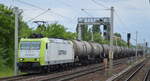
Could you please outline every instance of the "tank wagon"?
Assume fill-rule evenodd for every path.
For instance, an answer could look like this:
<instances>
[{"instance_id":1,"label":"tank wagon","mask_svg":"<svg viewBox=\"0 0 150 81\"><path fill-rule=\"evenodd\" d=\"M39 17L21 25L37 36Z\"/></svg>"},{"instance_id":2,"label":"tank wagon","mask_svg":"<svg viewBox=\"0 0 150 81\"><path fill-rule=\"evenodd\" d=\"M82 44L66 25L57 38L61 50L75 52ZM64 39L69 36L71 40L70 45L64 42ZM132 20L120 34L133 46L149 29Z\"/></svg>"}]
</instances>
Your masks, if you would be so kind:
<instances>
[{"instance_id":1,"label":"tank wagon","mask_svg":"<svg viewBox=\"0 0 150 81\"><path fill-rule=\"evenodd\" d=\"M20 71L25 72L35 72L48 71L53 69L57 67L67 66L77 64L87 65L88 64L95 63L103 61L104 58L108 58L109 50L110 50L109 45L103 44L103 45L101 44L90 42L74 40L68 40L53 38L28 38L26 39L22 38L19 45L18 62L18 67ZM131 48L120 47L118 46L113 46L114 54L114 59L118 59L128 57L135 56L135 49ZM139 48L140 52L141 54L141 50Z\"/></svg>"}]
</instances>

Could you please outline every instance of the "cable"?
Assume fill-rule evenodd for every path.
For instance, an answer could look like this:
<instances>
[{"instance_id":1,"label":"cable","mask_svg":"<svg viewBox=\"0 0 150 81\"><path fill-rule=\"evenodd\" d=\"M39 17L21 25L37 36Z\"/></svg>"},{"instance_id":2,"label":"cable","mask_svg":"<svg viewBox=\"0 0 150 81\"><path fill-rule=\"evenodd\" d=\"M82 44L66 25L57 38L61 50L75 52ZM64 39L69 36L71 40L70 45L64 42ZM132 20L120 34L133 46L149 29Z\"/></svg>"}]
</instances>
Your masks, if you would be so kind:
<instances>
[{"instance_id":1,"label":"cable","mask_svg":"<svg viewBox=\"0 0 150 81\"><path fill-rule=\"evenodd\" d=\"M33 20L46 13L51 9L49 9L43 12L31 19L26 22L29 22Z\"/></svg>"},{"instance_id":2,"label":"cable","mask_svg":"<svg viewBox=\"0 0 150 81\"><path fill-rule=\"evenodd\" d=\"M123 21L119 15L118 16L117 12L115 12L116 15L119 20L123 25L127 27L127 26Z\"/></svg>"},{"instance_id":3,"label":"cable","mask_svg":"<svg viewBox=\"0 0 150 81\"><path fill-rule=\"evenodd\" d=\"M34 4L28 3L23 1L25 1L17 0L19 3L27 5L38 9L37 9L44 10L44 12L27 21L27 22L29 22L33 20L36 18L46 13L48 10L45 11L46 10L40 7L32 4ZM50 13L54 14L55 15L62 17L62 18L66 18L69 22L72 21L72 19L66 16L64 16L51 10ZM68 6L71 6L71 5L68 5ZM66 5L67 5L67 4Z\"/></svg>"},{"instance_id":4,"label":"cable","mask_svg":"<svg viewBox=\"0 0 150 81\"><path fill-rule=\"evenodd\" d=\"M85 9L84 7L84 10L96 11L101 10L111 10L109 9Z\"/></svg>"},{"instance_id":5,"label":"cable","mask_svg":"<svg viewBox=\"0 0 150 81\"><path fill-rule=\"evenodd\" d=\"M44 11L44 12L29 20L27 21L29 21L33 20L41 15L46 13L47 11L48 10L45 11L46 10L40 7L26 2L20 0L16 0L19 2L26 5L36 8L41 10L45 10ZM50 11L50 13L54 13L53 14L61 17L66 18L70 20L73 20L68 17L62 15L53 11Z\"/></svg>"},{"instance_id":6,"label":"cable","mask_svg":"<svg viewBox=\"0 0 150 81\"><path fill-rule=\"evenodd\" d=\"M72 9L70 10L74 10L77 14L80 14L79 10L71 5L61 0L57 0L59 1L70 8Z\"/></svg>"},{"instance_id":7,"label":"cable","mask_svg":"<svg viewBox=\"0 0 150 81\"><path fill-rule=\"evenodd\" d=\"M73 10L78 12L78 10L73 7L69 4L61 0L57 0L59 1L70 8L73 9ZM67 20L72 21L72 19L68 17L62 15L53 11L50 12L53 13L55 15L57 15L64 18L69 19Z\"/></svg>"},{"instance_id":8,"label":"cable","mask_svg":"<svg viewBox=\"0 0 150 81\"><path fill-rule=\"evenodd\" d=\"M95 0L91 0L91 1L100 6L107 9L109 8L105 6L101 3L96 2Z\"/></svg>"},{"instance_id":9,"label":"cable","mask_svg":"<svg viewBox=\"0 0 150 81\"><path fill-rule=\"evenodd\" d=\"M67 19L72 20L72 19L66 16L64 16L60 14L53 11L50 11L50 13L54 13L52 14L62 17Z\"/></svg>"},{"instance_id":10,"label":"cable","mask_svg":"<svg viewBox=\"0 0 150 81\"><path fill-rule=\"evenodd\" d=\"M32 7L37 8L41 10L46 10L38 6L28 3L24 1L19 0L15 0L18 1L20 3L27 5Z\"/></svg>"},{"instance_id":11,"label":"cable","mask_svg":"<svg viewBox=\"0 0 150 81\"><path fill-rule=\"evenodd\" d=\"M125 26L122 28L125 28L127 31L126 31L123 29L125 32L127 32L128 30L129 33L129 29L126 27L130 27L126 25L128 24L125 24L121 18L117 13L118 12L114 12L116 15L118 19L122 26Z\"/></svg>"},{"instance_id":12,"label":"cable","mask_svg":"<svg viewBox=\"0 0 150 81\"><path fill-rule=\"evenodd\" d=\"M87 15L92 17L94 16L90 15L87 11L84 10L86 9L81 9L81 11L85 12Z\"/></svg>"},{"instance_id":13,"label":"cable","mask_svg":"<svg viewBox=\"0 0 150 81\"><path fill-rule=\"evenodd\" d=\"M67 3L60 0L59 0L60 2L67 6L72 7L71 5Z\"/></svg>"}]
</instances>

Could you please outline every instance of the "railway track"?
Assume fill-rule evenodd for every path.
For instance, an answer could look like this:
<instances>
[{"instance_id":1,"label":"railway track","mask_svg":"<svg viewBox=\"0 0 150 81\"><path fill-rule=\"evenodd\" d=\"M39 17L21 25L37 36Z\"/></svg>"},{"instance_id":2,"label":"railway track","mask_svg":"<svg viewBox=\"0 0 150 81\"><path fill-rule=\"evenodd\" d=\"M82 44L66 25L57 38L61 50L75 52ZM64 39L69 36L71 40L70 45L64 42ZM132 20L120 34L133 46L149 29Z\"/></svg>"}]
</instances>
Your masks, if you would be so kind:
<instances>
[{"instance_id":1,"label":"railway track","mask_svg":"<svg viewBox=\"0 0 150 81\"><path fill-rule=\"evenodd\" d=\"M129 77L124 80L125 81L130 81L134 76L144 65L143 63L141 66L137 68L138 69L134 71Z\"/></svg>"},{"instance_id":2,"label":"railway track","mask_svg":"<svg viewBox=\"0 0 150 81\"><path fill-rule=\"evenodd\" d=\"M68 74L63 75L51 78L44 80L41 81L64 81L68 80L81 76L91 73L104 69L104 67L98 67L100 66L88 69L81 71L75 72Z\"/></svg>"},{"instance_id":3,"label":"railway track","mask_svg":"<svg viewBox=\"0 0 150 81\"><path fill-rule=\"evenodd\" d=\"M150 68L145 75L144 79L142 80L145 81L150 81Z\"/></svg>"},{"instance_id":4,"label":"railway track","mask_svg":"<svg viewBox=\"0 0 150 81\"><path fill-rule=\"evenodd\" d=\"M0 81L38 81L36 80L41 81L57 81L59 80L64 81L75 78L80 76L84 76L84 75L92 73L98 71L103 70L105 69L104 64L94 64L92 68L91 65L87 66L79 67L80 69L76 71L75 72L73 68L70 73L64 72L57 73L43 74L28 74L16 76L9 77L3 78L0 79ZM114 66L124 63L126 59L122 59L120 60L114 61ZM84 68L85 67L87 68ZM82 69L83 68L85 69Z\"/></svg>"},{"instance_id":5,"label":"railway track","mask_svg":"<svg viewBox=\"0 0 150 81\"><path fill-rule=\"evenodd\" d=\"M81 77L82 76L87 75L91 73L92 73L103 70L106 68L103 66L97 66L90 68L82 70L81 70L67 74L62 75L50 78L42 80L39 81L66 81L71 80L75 78ZM115 66L123 63L119 62L118 63L114 63L114 67Z\"/></svg>"},{"instance_id":6,"label":"railway track","mask_svg":"<svg viewBox=\"0 0 150 81\"><path fill-rule=\"evenodd\" d=\"M141 63L136 65L136 66L133 67L129 70L118 77L111 81L133 81L130 79L133 79L138 72L144 67L147 61L146 59L145 61Z\"/></svg>"},{"instance_id":7,"label":"railway track","mask_svg":"<svg viewBox=\"0 0 150 81\"><path fill-rule=\"evenodd\" d=\"M8 77L0 78L0 81L15 81L20 79L27 78L35 76L37 76L37 74L24 74L22 75L14 76Z\"/></svg>"}]
</instances>

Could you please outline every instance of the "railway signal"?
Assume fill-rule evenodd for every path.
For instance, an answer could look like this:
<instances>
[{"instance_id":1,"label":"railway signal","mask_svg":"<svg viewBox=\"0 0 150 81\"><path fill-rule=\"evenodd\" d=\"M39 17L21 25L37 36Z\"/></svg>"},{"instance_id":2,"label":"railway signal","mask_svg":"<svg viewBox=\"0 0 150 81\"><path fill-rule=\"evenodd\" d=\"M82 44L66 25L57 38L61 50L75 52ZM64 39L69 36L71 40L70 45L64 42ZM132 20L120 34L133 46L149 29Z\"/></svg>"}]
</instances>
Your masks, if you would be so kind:
<instances>
[{"instance_id":1,"label":"railway signal","mask_svg":"<svg viewBox=\"0 0 150 81\"><path fill-rule=\"evenodd\" d=\"M127 33L127 44L129 48L130 46L130 42L131 34L129 33Z\"/></svg>"}]
</instances>

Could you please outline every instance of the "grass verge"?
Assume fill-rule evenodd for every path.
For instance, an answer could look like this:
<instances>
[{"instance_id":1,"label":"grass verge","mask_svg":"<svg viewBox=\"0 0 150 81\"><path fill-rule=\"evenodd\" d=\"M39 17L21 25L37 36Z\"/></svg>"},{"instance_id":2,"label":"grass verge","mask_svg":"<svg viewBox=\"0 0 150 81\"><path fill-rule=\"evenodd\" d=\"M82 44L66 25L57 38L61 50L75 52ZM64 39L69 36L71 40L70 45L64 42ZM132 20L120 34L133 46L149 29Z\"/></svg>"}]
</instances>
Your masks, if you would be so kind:
<instances>
[{"instance_id":1,"label":"grass verge","mask_svg":"<svg viewBox=\"0 0 150 81\"><path fill-rule=\"evenodd\" d=\"M2 67L4 68L0 68L0 78L5 77L13 76L13 69L6 67L8 68L4 67L6 68Z\"/></svg>"}]
</instances>

